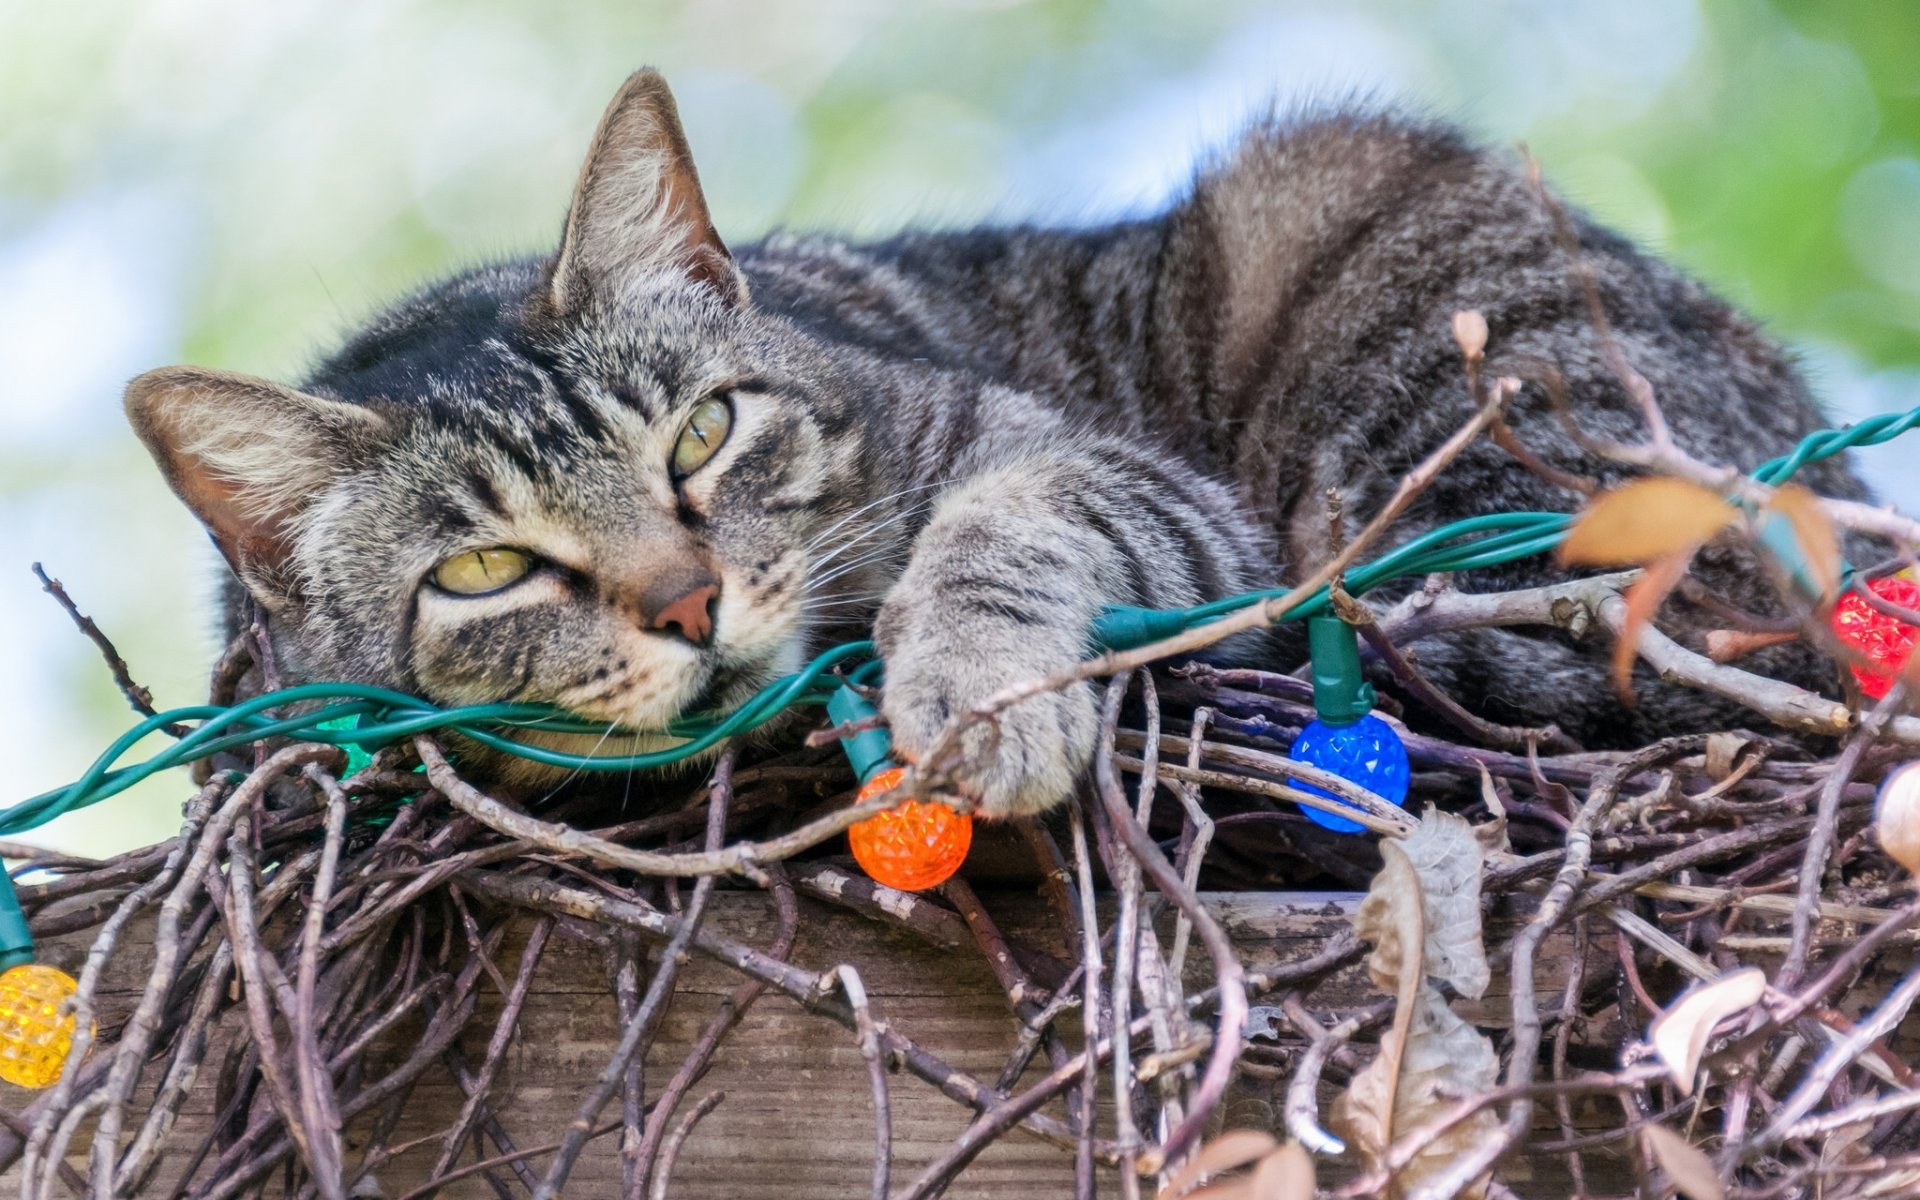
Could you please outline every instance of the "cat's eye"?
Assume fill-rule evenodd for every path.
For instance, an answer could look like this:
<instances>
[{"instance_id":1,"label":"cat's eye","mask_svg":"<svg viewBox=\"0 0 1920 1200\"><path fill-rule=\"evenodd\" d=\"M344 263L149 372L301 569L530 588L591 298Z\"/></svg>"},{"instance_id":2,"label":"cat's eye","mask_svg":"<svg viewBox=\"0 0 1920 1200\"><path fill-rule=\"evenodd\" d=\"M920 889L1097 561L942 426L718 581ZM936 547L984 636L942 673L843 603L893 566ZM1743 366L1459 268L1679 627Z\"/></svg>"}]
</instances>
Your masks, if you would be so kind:
<instances>
[{"instance_id":1,"label":"cat's eye","mask_svg":"<svg viewBox=\"0 0 1920 1200\"><path fill-rule=\"evenodd\" d=\"M478 595L500 590L518 581L528 573L533 561L525 553L507 548L490 548L462 553L441 563L432 574L433 583L443 590L462 595Z\"/></svg>"},{"instance_id":2,"label":"cat's eye","mask_svg":"<svg viewBox=\"0 0 1920 1200\"><path fill-rule=\"evenodd\" d=\"M723 444L731 430L733 416L730 404L721 397L710 397L696 406L680 433L672 453L671 472L676 480L686 477L707 463Z\"/></svg>"}]
</instances>

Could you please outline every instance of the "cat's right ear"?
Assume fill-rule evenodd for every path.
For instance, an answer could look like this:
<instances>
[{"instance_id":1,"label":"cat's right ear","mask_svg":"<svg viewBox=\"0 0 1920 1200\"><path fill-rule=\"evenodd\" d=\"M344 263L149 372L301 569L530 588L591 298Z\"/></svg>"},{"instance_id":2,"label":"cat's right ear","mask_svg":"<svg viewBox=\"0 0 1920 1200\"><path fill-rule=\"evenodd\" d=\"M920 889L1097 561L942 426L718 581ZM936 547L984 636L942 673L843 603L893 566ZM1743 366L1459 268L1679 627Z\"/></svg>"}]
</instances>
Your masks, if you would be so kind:
<instances>
[{"instance_id":1,"label":"cat's right ear","mask_svg":"<svg viewBox=\"0 0 1920 1200\"><path fill-rule=\"evenodd\" d=\"M713 291L730 304L746 301L746 282L714 227L670 90L659 73L647 68L628 78L601 117L571 202L561 246L549 284L551 309L562 317L583 307L593 296L618 297L634 282L654 274L677 273Z\"/></svg>"},{"instance_id":2,"label":"cat's right ear","mask_svg":"<svg viewBox=\"0 0 1920 1200\"><path fill-rule=\"evenodd\" d=\"M124 397L128 419L175 492L201 520L237 575L272 610L297 587L288 564L299 519L332 478L388 435L387 420L366 408L321 398L242 374L179 366L149 371L131 382Z\"/></svg>"}]
</instances>

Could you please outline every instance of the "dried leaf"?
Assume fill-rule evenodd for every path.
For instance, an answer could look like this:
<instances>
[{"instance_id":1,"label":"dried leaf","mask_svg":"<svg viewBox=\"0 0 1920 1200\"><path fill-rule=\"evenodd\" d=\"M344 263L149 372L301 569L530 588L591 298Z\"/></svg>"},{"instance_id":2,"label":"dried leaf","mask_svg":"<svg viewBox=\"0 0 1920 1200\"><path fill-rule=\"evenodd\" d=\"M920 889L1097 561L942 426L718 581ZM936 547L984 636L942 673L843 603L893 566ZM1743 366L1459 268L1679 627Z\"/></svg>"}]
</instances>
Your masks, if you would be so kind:
<instances>
[{"instance_id":1,"label":"dried leaf","mask_svg":"<svg viewBox=\"0 0 1920 1200\"><path fill-rule=\"evenodd\" d=\"M1461 1098L1495 1089L1498 1083L1498 1059L1490 1041L1451 1010L1437 989L1427 986L1420 991L1403 1041L1397 1025L1382 1038L1380 1054L1354 1077L1347 1092L1335 1100L1330 1116L1333 1126L1363 1158L1370 1170L1379 1168L1396 1129L1409 1132L1449 1112ZM1395 1177L1399 1195L1411 1190L1498 1131L1499 1119L1491 1109L1481 1109L1431 1143ZM1389 1062L1399 1059L1397 1084L1393 1087L1390 1123L1381 1119L1387 1110ZM1485 1196L1485 1179L1460 1194L1475 1200Z\"/></svg>"},{"instance_id":2,"label":"dried leaf","mask_svg":"<svg viewBox=\"0 0 1920 1200\"><path fill-rule=\"evenodd\" d=\"M1769 504L1770 510L1784 515L1789 521L1809 579L1817 587L1819 599L1830 600L1838 594L1843 564L1840 542L1832 524L1823 511L1818 496L1798 484L1786 484L1776 490ZM1786 563L1790 571L1795 564Z\"/></svg>"},{"instance_id":3,"label":"dried leaf","mask_svg":"<svg viewBox=\"0 0 1920 1200\"><path fill-rule=\"evenodd\" d=\"M1188 1194L1183 1200L1254 1200L1253 1181L1249 1176L1239 1176L1209 1185L1197 1191Z\"/></svg>"},{"instance_id":4,"label":"dried leaf","mask_svg":"<svg viewBox=\"0 0 1920 1200\"><path fill-rule=\"evenodd\" d=\"M1183 1200L1312 1200L1317 1187L1313 1165L1306 1151L1296 1143L1289 1142L1261 1158L1252 1172L1214 1183L1188 1194ZM1167 1200L1171 1192L1163 1190L1159 1200Z\"/></svg>"},{"instance_id":5,"label":"dried leaf","mask_svg":"<svg viewBox=\"0 0 1920 1200\"><path fill-rule=\"evenodd\" d=\"M1711 630L1704 636L1708 657L1716 663L1731 663L1759 650L1800 640L1798 631L1753 632L1725 629Z\"/></svg>"},{"instance_id":6,"label":"dried leaf","mask_svg":"<svg viewBox=\"0 0 1920 1200\"><path fill-rule=\"evenodd\" d=\"M1355 913L1353 923L1358 936L1375 947L1367 960L1368 975L1380 989L1394 994L1403 1004L1409 1003L1422 978L1421 957L1425 936L1419 877L1400 840L1387 839L1379 843L1384 864Z\"/></svg>"},{"instance_id":7,"label":"dried leaf","mask_svg":"<svg viewBox=\"0 0 1920 1200\"><path fill-rule=\"evenodd\" d=\"M1634 702L1631 681L1631 672L1640 638L1663 602L1684 576L1698 545L1694 542L1649 565L1644 573L1624 595L1627 615L1614 648L1612 667L1615 688L1623 704L1631 706Z\"/></svg>"},{"instance_id":8,"label":"dried leaf","mask_svg":"<svg viewBox=\"0 0 1920 1200\"><path fill-rule=\"evenodd\" d=\"M1261 1161L1252 1178L1251 1196L1256 1200L1313 1200L1317 1185L1316 1175L1311 1158L1305 1149L1295 1142L1288 1142Z\"/></svg>"},{"instance_id":9,"label":"dried leaf","mask_svg":"<svg viewBox=\"0 0 1920 1200\"><path fill-rule=\"evenodd\" d=\"M1750 966L1689 991L1675 1004L1654 1019L1649 1028L1649 1041L1669 1071L1682 1095L1690 1095L1701 1058L1715 1027L1723 1020L1756 1004L1766 992L1766 976L1760 968Z\"/></svg>"},{"instance_id":10,"label":"dried leaf","mask_svg":"<svg viewBox=\"0 0 1920 1200\"><path fill-rule=\"evenodd\" d=\"M1400 843L1418 877L1424 928L1424 974L1445 981L1464 997L1476 999L1483 995L1491 977L1482 939L1480 912L1480 887L1484 855L1471 824L1459 816L1430 807L1424 811L1419 826Z\"/></svg>"},{"instance_id":11,"label":"dried leaf","mask_svg":"<svg viewBox=\"0 0 1920 1200\"><path fill-rule=\"evenodd\" d=\"M1833 1129L1821 1140L1818 1175L1830 1177L1849 1167L1857 1168L1870 1164L1877 1156L1871 1146L1872 1120ZM1861 1179L1861 1190L1852 1194L1859 1200L1900 1197L1909 1200L1920 1193L1920 1167L1892 1168L1883 1162L1873 1179ZM1869 1103L1881 1097L1878 1091L1870 1091L1856 1098L1859 1103Z\"/></svg>"},{"instance_id":12,"label":"dried leaf","mask_svg":"<svg viewBox=\"0 0 1920 1200\"><path fill-rule=\"evenodd\" d=\"M1912 872L1920 872L1920 764L1909 763L1895 769L1881 785L1875 808L1875 830L1878 841L1888 855Z\"/></svg>"},{"instance_id":13,"label":"dried leaf","mask_svg":"<svg viewBox=\"0 0 1920 1200\"><path fill-rule=\"evenodd\" d=\"M1428 975L1442 977L1459 990L1477 996L1485 990L1488 971L1481 942L1478 897L1483 854L1469 824L1457 816L1429 811L1408 838L1381 842L1383 865L1354 918L1357 932L1375 945L1367 963L1371 979L1396 995L1394 1023L1381 1040L1380 1051L1333 1104L1331 1122L1375 1169L1398 1131L1411 1129L1450 1109L1459 1098L1496 1087L1499 1062L1489 1041L1453 1012ZM1491 1136L1498 1118L1484 1110L1449 1130L1396 1176L1396 1195L1417 1185L1481 1139ZM1473 1199L1484 1195L1485 1180L1464 1193Z\"/></svg>"},{"instance_id":14,"label":"dried leaf","mask_svg":"<svg viewBox=\"0 0 1920 1200\"><path fill-rule=\"evenodd\" d=\"M1709 777L1717 783L1725 781L1733 772L1743 752L1755 743L1753 739L1743 734L1732 732L1717 732L1709 735L1706 748L1705 763Z\"/></svg>"},{"instance_id":15,"label":"dried leaf","mask_svg":"<svg viewBox=\"0 0 1920 1200\"><path fill-rule=\"evenodd\" d=\"M1157 1200L1168 1200L1185 1195L1188 1189L1208 1178L1258 1161L1280 1146L1274 1137L1263 1131L1243 1129L1229 1131L1206 1143L1158 1193Z\"/></svg>"},{"instance_id":16,"label":"dried leaf","mask_svg":"<svg viewBox=\"0 0 1920 1200\"><path fill-rule=\"evenodd\" d=\"M1474 834L1481 847L1484 856L1489 859L1513 854L1508 829L1506 808L1493 777L1485 764L1477 762L1481 778L1481 796L1493 819L1489 822L1474 826Z\"/></svg>"},{"instance_id":17,"label":"dried leaf","mask_svg":"<svg viewBox=\"0 0 1920 1200\"><path fill-rule=\"evenodd\" d=\"M1864 1189L1858 1194L1861 1200L1873 1200L1884 1197L1890 1200L1909 1199L1920 1192L1920 1168L1908 1167L1875 1177L1866 1183Z\"/></svg>"},{"instance_id":18,"label":"dried leaf","mask_svg":"<svg viewBox=\"0 0 1920 1200\"><path fill-rule=\"evenodd\" d=\"M1708 1157L1679 1134L1658 1125L1650 1124L1642 1127L1641 1133L1646 1145L1676 1188L1692 1200L1725 1200L1725 1188L1719 1174Z\"/></svg>"},{"instance_id":19,"label":"dried leaf","mask_svg":"<svg viewBox=\"0 0 1920 1200\"><path fill-rule=\"evenodd\" d=\"M1464 357L1471 361L1477 361L1483 357L1488 337L1488 327L1484 316L1476 310L1462 310L1454 313L1452 319L1452 330L1454 338Z\"/></svg>"},{"instance_id":20,"label":"dried leaf","mask_svg":"<svg viewBox=\"0 0 1920 1200\"><path fill-rule=\"evenodd\" d=\"M1646 564L1703 543L1735 520L1739 512L1715 491L1687 481L1663 477L1653 477L1635 481L1596 497L1579 515L1557 554L1562 565L1607 565Z\"/></svg>"}]
</instances>

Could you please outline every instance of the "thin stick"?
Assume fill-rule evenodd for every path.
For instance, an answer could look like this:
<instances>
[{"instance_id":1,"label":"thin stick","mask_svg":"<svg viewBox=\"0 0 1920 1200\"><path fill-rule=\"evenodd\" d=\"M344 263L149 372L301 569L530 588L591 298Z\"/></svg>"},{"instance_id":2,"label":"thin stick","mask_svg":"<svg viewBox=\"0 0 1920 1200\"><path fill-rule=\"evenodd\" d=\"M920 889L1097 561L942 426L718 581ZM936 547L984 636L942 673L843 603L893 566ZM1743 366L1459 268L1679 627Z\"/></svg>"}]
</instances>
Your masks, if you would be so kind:
<instances>
[{"instance_id":1,"label":"thin stick","mask_svg":"<svg viewBox=\"0 0 1920 1200\"><path fill-rule=\"evenodd\" d=\"M700 1121L717 1107L727 1097L724 1091L716 1091L705 1096L675 1129L663 1148L660 1166L653 1187L652 1200L666 1200L668 1184L682 1147Z\"/></svg>"},{"instance_id":2,"label":"thin stick","mask_svg":"<svg viewBox=\"0 0 1920 1200\"><path fill-rule=\"evenodd\" d=\"M853 967L842 963L833 973L854 1014L859 1048L868 1068L875 1126L875 1147L871 1193L872 1200L886 1200L889 1188L891 1157L891 1115L885 1065L882 1060L878 1035L863 982Z\"/></svg>"},{"instance_id":3,"label":"thin stick","mask_svg":"<svg viewBox=\"0 0 1920 1200\"><path fill-rule=\"evenodd\" d=\"M151 691L133 679L130 668L110 639L91 618L80 611L60 581L49 577L40 562L31 563L31 570L41 583L42 587L64 610L82 634L89 638L100 652L117 686L134 711L145 717L158 715L153 705ZM175 722L162 726L162 731L176 738L185 736L190 730Z\"/></svg>"}]
</instances>

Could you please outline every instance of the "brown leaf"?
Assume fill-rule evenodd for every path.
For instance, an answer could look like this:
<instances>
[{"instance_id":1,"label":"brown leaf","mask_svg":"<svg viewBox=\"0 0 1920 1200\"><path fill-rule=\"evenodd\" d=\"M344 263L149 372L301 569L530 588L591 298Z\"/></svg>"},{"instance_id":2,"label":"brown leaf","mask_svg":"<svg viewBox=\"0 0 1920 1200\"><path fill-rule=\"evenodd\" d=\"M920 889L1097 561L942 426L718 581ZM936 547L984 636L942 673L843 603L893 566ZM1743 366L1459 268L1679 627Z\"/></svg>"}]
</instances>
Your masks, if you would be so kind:
<instances>
[{"instance_id":1,"label":"brown leaf","mask_svg":"<svg viewBox=\"0 0 1920 1200\"><path fill-rule=\"evenodd\" d=\"M1371 1169L1380 1169L1396 1130L1411 1131L1450 1112L1461 1097L1490 1091L1498 1085L1498 1058L1487 1038L1451 1010L1437 989L1426 985L1419 993L1403 1038L1398 1023L1382 1037L1379 1056L1354 1076L1348 1090L1335 1100L1330 1120ZM1395 1176L1394 1196L1404 1195L1496 1132L1500 1121L1492 1109L1482 1108L1433 1141ZM1381 1118L1388 1109L1388 1065L1397 1065L1397 1078L1391 1092L1390 1124ZM1478 1200L1485 1194L1485 1179L1460 1194Z\"/></svg>"},{"instance_id":2,"label":"brown leaf","mask_svg":"<svg viewBox=\"0 0 1920 1200\"><path fill-rule=\"evenodd\" d=\"M1288 1142L1261 1161L1253 1176L1251 1193L1253 1200L1313 1200L1317 1185L1316 1175L1312 1161L1306 1150L1297 1143Z\"/></svg>"},{"instance_id":3,"label":"brown leaf","mask_svg":"<svg viewBox=\"0 0 1920 1200\"><path fill-rule=\"evenodd\" d=\"M1796 631L1766 632L1753 632L1725 629L1711 630L1704 636L1708 657L1716 663L1730 663L1758 650L1798 641L1801 635Z\"/></svg>"},{"instance_id":4,"label":"brown leaf","mask_svg":"<svg viewBox=\"0 0 1920 1200\"><path fill-rule=\"evenodd\" d=\"M1422 979L1422 958L1425 934L1418 873L1399 839L1383 839L1380 844L1383 866L1352 918L1356 933L1374 947L1367 961L1368 974L1377 987L1394 994L1402 1004L1409 1004Z\"/></svg>"},{"instance_id":5,"label":"brown leaf","mask_svg":"<svg viewBox=\"0 0 1920 1200\"><path fill-rule=\"evenodd\" d=\"M1642 1126L1641 1132L1646 1145L1676 1188L1692 1200L1725 1200L1725 1187L1720 1175L1707 1155L1692 1145L1681 1135L1658 1125Z\"/></svg>"},{"instance_id":6,"label":"brown leaf","mask_svg":"<svg viewBox=\"0 0 1920 1200\"><path fill-rule=\"evenodd\" d=\"M1756 1004L1766 992L1766 978L1763 969L1750 966L1688 991L1679 1001L1655 1018L1649 1028L1649 1042L1667 1068L1681 1094L1690 1096L1701 1057L1716 1026L1723 1020Z\"/></svg>"},{"instance_id":7,"label":"brown leaf","mask_svg":"<svg viewBox=\"0 0 1920 1200\"><path fill-rule=\"evenodd\" d=\"M1507 811L1491 773L1483 762L1476 762L1481 778L1481 796L1492 817L1492 821L1475 826L1473 832L1486 858L1513 854L1508 828Z\"/></svg>"},{"instance_id":8,"label":"brown leaf","mask_svg":"<svg viewBox=\"0 0 1920 1200\"><path fill-rule=\"evenodd\" d=\"M1213 1176L1256 1162L1277 1148L1279 1144L1274 1137L1263 1131L1243 1129L1229 1131L1206 1143L1157 1194L1157 1200L1170 1200L1187 1194L1187 1189Z\"/></svg>"},{"instance_id":9,"label":"brown leaf","mask_svg":"<svg viewBox=\"0 0 1920 1200\"><path fill-rule=\"evenodd\" d=\"M1208 1185L1195 1192L1188 1193L1184 1200L1255 1200L1253 1180L1248 1176L1238 1176Z\"/></svg>"},{"instance_id":10,"label":"brown leaf","mask_svg":"<svg viewBox=\"0 0 1920 1200\"><path fill-rule=\"evenodd\" d=\"M1820 600L1829 601L1838 595L1843 563L1840 542L1831 522L1823 511L1818 496L1802 486L1789 483L1777 488L1769 503L1769 509L1785 516L1791 523L1798 547L1812 580L1818 588Z\"/></svg>"},{"instance_id":11,"label":"brown leaf","mask_svg":"<svg viewBox=\"0 0 1920 1200\"><path fill-rule=\"evenodd\" d=\"M1644 573L1623 596L1628 613L1615 645L1612 660L1612 673L1616 691L1622 703L1631 706L1634 702L1631 675L1639 640L1661 605L1685 575L1698 543L1686 546L1648 565Z\"/></svg>"},{"instance_id":12,"label":"brown leaf","mask_svg":"<svg viewBox=\"0 0 1920 1200\"><path fill-rule=\"evenodd\" d=\"M1445 981L1464 997L1478 1000L1488 986L1490 975L1482 937L1480 914L1480 886L1484 855L1471 825L1464 818L1429 807L1423 812L1420 823L1401 845L1416 873L1424 930L1422 974Z\"/></svg>"},{"instance_id":13,"label":"brown leaf","mask_svg":"<svg viewBox=\"0 0 1920 1200\"><path fill-rule=\"evenodd\" d=\"M1452 331L1456 342L1465 358L1472 362L1480 360L1483 356L1488 337L1488 327L1484 316L1476 310L1462 310L1454 313L1452 319Z\"/></svg>"},{"instance_id":14,"label":"brown leaf","mask_svg":"<svg viewBox=\"0 0 1920 1200\"><path fill-rule=\"evenodd\" d=\"M1754 740L1740 733L1724 731L1710 734L1707 741L1705 760L1708 776L1717 783L1725 781L1733 772L1743 752L1754 744Z\"/></svg>"},{"instance_id":15,"label":"brown leaf","mask_svg":"<svg viewBox=\"0 0 1920 1200\"><path fill-rule=\"evenodd\" d=\"M1490 1042L1454 1012L1427 977L1434 974L1475 995L1485 990L1487 969L1480 933L1478 894L1483 854L1470 826L1460 817L1430 811L1407 839L1381 842L1383 865L1355 916L1356 931L1375 946L1368 960L1369 975L1379 986L1396 994L1395 1022L1381 1039L1379 1055L1356 1075L1332 1106L1331 1120L1372 1168L1378 1168L1397 1131L1410 1130L1451 1108L1459 1098L1496 1087L1499 1063ZM1439 1137L1396 1176L1395 1196L1405 1193L1492 1132L1498 1119L1486 1109ZM1484 1180L1463 1194L1475 1199L1484 1195Z\"/></svg>"},{"instance_id":16,"label":"brown leaf","mask_svg":"<svg viewBox=\"0 0 1920 1200\"><path fill-rule=\"evenodd\" d=\"M1920 872L1920 764L1908 763L1896 768L1881 786L1875 808L1875 830L1878 841L1887 854L1911 872Z\"/></svg>"},{"instance_id":17,"label":"brown leaf","mask_svg":"<svg viewBox=\"0 0 1920 1200\"><path fill-rule=\"evenodd\" d=\"M1391 1142L1401 1055L1414 1014L1415 1001L1424 986L1423 960L1425 936L1419 877L1400 842L1386 838L1379 844L1384 864L1354 915L1353 924L1358 935L1374 947L1367 960L1368 975L1378 987L1395 995L1394 1022L1381 1040L1379 1056L1352 1080L1348 1090L1335 1101L1332 1114L1334 1121L1348 1131L1348 1140L1382 1149Z\"/></svg>"},{"instance_id":18,"label":"brown leaf","mask_svg":"<svg viewBox=\"0 0 1920 1200\"><path fill-rule=\"evenodd\" d=\"M1557 554L1562 565L1606 565L1645 564L1703 543L1735 520L1739 512L1715 491L1687 481L1664 477L1653 477L1635 481L1596 497L1579 515Z\"/></svg>"}]
</instances>

